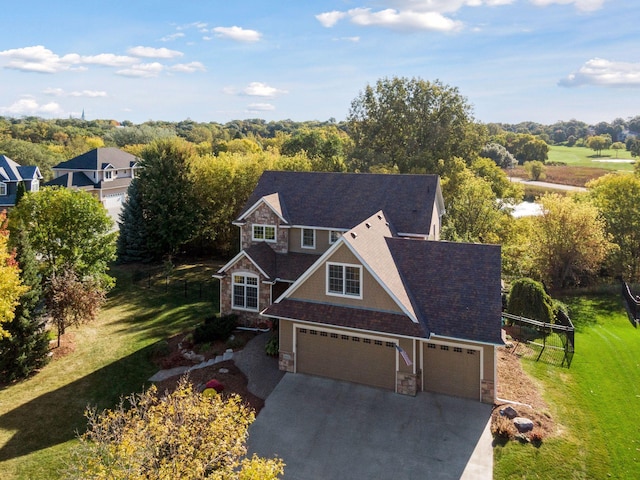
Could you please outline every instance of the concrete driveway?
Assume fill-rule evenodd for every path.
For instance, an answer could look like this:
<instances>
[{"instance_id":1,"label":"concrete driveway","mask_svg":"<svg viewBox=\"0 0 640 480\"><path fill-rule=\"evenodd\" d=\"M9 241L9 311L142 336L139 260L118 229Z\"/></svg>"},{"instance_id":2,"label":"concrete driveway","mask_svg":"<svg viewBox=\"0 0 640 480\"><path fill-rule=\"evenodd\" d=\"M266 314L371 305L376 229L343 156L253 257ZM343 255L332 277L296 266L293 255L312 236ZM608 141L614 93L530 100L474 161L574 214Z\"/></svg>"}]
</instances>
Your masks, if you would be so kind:
<instances>
[{"instance_id":1,"label":"concrete driveway","mask_svg":"<svg viewBox=\"0 0 640 480\"><path fill-rule=\"evenodd\" d=\"M420 393L415 397L402 396L388 391L301 374L286 374L268 398L266 404L249 431L248 451L266 457L280 456L286 464L284 478L288 480L377 479L473 479L492 480L493 462L489 421L492 407L477 402L429 393Z\"/></svg>"}]
</instances>

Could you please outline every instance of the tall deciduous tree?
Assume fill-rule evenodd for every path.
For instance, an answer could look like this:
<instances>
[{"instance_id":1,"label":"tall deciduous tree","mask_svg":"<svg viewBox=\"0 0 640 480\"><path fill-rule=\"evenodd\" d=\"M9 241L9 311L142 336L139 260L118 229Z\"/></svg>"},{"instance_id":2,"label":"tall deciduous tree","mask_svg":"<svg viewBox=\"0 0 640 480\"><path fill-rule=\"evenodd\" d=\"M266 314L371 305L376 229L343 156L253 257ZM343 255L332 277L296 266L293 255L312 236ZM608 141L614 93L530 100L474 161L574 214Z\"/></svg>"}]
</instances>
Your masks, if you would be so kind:
<instances>
[{"instance_id":1,"label":"tall deciduous tree","mask_svg":"<svg viewBox=\"0 0 640 480\"><path fill-rule=\"evenodd\" d=\"M486 142L486 129L473 121L471 106L455 87L451 87L438 81L431 82L415 78L410 79L394 77L381 79L373 87L369 85L353 100L348 117L349 131L355 143L350 163L352 169L367 170L373 165L380 164L398 168L401 173L413 172L436 173L440 160L448 161L458 156L469 162L476 157Z\"/></svg>"},{"instance_id":2,"label":"tall deciduous tree","mask_svg":"<svg viewBox=\"0 0 640 480\"><path fill-rule=\"evenodd\" d=\"M534 218L534 237L531 244L535 252L536 269L548 287L561 288L573 285L579 285L597 274L612 246L608 239L605 222L600 216L596 206L586 201L579 201L569 196L564 197L557 194L545 194L540 200L543 210L542 215Z\"/></svg>"},{"instance_id":3,"label":"tall deciduous tree","mask_svg":"<svg viewBox=\"0 0 640 480\"><path fill-rule=\"evenodd\" d=\"M588 184L589 194L605 219L607 232L612 236L613 242L617 244L619 248L617 252L615 262L618 274L622 275L629 281L640 281L640 177L636 175L624 174L609 174L592 181Z\"/></svg>"},{"instance_id":4,"label":"tall deciduous tree","mask_svg":"<svg viewBox=\"0 0 640 480\"><path fill-rule=\"evenodd\" d=\"M106 211L97 199L89 193L62 188L43 188L39 192L28 192L10 213L10 228L12 233L26 232L33 249L41 261L43 277L47 281L62 271L72 270L81 277L94 276L107 286L113 280L107 275L108 263L115 257L115 239L117 234L112 231L113 223Z\"/></svg>"},{"instance_id":5,"label":"tall deciduous tree","mask_svg":"<svg viewBox=\"0 0 640 480\"><path fill-rule=\"evenodd\" d=\"M174 138L157 140L148 145L141 153L143 159L137 181L137 187L140 191L146 224L147 248L155 257L170 256L178 252L181 247L197 235L197 220L199 216L199 208L194 195L190 172L192 160L196 155L193 146L182 139Z\"/></svg>"},{"instance_id":6,"label":"tall deciduous tree","mask_svg":"<svg viewBox=\"0 0 640 480\"><path fill-rule=\"evenodd\" d=\"M488 158L495 162L498 167L505 168L511 168L515 166L517 162L516 158L503 146L497 143L488 143L483 148L479 155L484 158Z\"/></svg>"},{"instance_id":7,"label":"tall deciduous tree","mask_svg":"<svg viewBox=\"0 0 640 480\"><path fill-rule=\"evenodd\" d=\"M225 399L218 395L205 397L183 378L174 392L159 396L154 385L144 393L130 396L115 409L98 413L91 409L86 412L89 423L88 431L80 437L79 444L72 453L71 464L65 478L78 479L184 479L275 480L284 472L284 463L279 459L265 459L255 456L247 457L246 439L249 425L254 421L254 413L246 407L238 396L231 396Z\"/></svg>"},{"instance_id":8,"label":"tall deciduous tree","mask_svg":"<svg viewBox=\"0 0 640 480\"><path fill-rule=\"evenodd\" d=\"M603 149L607 149L612 144L610 136L606 135L596 135L589 137L586 141L586 146L596 152L596 155L600 156Z\"/></svg>"}]
</instances>

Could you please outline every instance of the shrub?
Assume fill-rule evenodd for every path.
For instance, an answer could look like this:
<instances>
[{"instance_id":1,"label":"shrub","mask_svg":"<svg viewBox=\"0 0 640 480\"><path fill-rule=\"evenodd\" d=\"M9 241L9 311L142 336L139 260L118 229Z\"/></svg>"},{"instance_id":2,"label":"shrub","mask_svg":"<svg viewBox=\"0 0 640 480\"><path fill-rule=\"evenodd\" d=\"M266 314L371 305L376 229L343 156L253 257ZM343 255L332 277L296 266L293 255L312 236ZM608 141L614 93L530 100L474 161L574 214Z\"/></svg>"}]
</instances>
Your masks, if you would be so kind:
<instances>
[{"instance_id":1,"label":"shrub","mask_svg":"<svg viewBox=\"0 0 640 480\"><path fill-rule=\"evenodd\" d=\"M503 439L507 440L515 437L517 430L513 423L509 418L502 416L495 416L491 424L491 432L494 437Z\"/></svg>"},{"instance_id":2,"label":"shrub","mask_svg":"<svg viewBox=\"0 0 640 480\"><path fill-rule=\"evenodd\" d=\"M279 352L279 337L277 334L273 334L267 342L265 346L265 350L267 355L272 356L277 356Z\"/></svg>"},{"instance_id":3,"label":"shrub","mask_svg":"<svg viewBox=\"0 0 640 480\"><path fill-rule=\"evenodd\" d=\"M540 180L546 178L546 174L544 172L545 168L544 164L540 161L528 161L524 163L524 167L528 174L531 180L535 181Z\"/></svg>"},{"instance_id":4,"label":"shrub","mask_svg":"<svg viewBox=\"0 0 640 480\"><path fill-rule=\"evenodd\" d=\"M525 317L547 323L554 323L555 317L553 302L551 298L546 292L542 284L530 278L521 278L514 282L511 289L507 306L507 313L514 315Z\"/></svg>"},{"instance_id":5,"label":"shrub","mask_svg":"<svg viewBox=\"0 0 640 480\"><path fill-rule=\"evenodd\" d=\"M193 333L193 340L195 344L206 342L210 342L220 340L226 340L231 334L237 326L237 315L232 314L219 317L210 317L205 320L203 324L197 326Z\"/></svg>"}]
</instances>

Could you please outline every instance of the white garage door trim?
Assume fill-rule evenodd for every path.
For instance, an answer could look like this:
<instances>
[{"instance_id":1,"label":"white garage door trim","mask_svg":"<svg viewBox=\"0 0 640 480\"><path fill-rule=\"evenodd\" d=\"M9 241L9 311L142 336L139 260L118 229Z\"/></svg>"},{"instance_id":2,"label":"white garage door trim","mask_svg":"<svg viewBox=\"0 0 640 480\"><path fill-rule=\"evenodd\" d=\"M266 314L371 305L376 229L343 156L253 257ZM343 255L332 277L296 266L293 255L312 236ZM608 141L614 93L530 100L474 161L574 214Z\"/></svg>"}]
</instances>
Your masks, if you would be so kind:
<instances>
[{"instance_id":1,"label":"white garage door trim","mask_svg":"<svg viewBox=\"0 0 640 480\"><path fill-rule=\"evenodd\" d=\"M389 342L394 344L397 348L399 344L398 339L394 338L384 337L365 333L359 330L345 328L338 330L319 326L313 323L293 323L293 350L295 360L294 365L294 373L298 373L297 366L298 368L298 353L297 349L298 345L298 331L300 328L317 330L319 332L325 332L328 334L335 333L333 334L343 335L348 333L361 338L366 338L375 341ZM399 356L398 349L394 347L395 367L395 375L397 376L399 365ZM397 377L395 389L397 392Z\"/></svg>"},{"instance_id":2,"label":"white garage door trim","mask_svg":"<svg viewBox=\"0 0 640 480\"><path fill-rule=\"evenodd\" d=\"M479 381L478 400L481 400L482 396L482 382L483 378L484 354L484 349L475 345L471 345L462 343L454 343L433 339L421 342L420 349L420 357L421 379L422 390L424 391L425 384L424 349L428 343L439 345L444 345L453 348L460 348L474 350L479 352L479 370L478 375Z\"/></svg>"}]
</instances>

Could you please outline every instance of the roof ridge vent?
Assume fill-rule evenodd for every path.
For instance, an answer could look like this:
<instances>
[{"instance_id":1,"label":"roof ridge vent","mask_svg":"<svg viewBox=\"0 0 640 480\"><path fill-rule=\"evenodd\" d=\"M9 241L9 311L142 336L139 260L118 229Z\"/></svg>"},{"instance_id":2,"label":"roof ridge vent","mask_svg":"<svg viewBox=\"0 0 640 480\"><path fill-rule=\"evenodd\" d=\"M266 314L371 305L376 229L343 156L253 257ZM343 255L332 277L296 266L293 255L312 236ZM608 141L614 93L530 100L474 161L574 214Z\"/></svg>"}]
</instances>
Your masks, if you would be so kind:
<instances>
[{"instance_id":1,"label":"roof ridge vent","mask_svg":"<svg viewBox=\"0 0 640 480\"><path fill-rule=\"evenodd\" d=\"M357 233L355 232L351 232L351 235L353 239L356 239L357 237Z\"/></svg>"},{"instance_id":2,"label":"roof ridge vent","mask_svg":"<svg viewBox=\"0 0 640 480\"><path fill-rule=\"evenodd\" d=\"M365 225L369 230L371 227L371 225L368 221L367 223L366 221Z\"/></svg>"}]
</instances>

